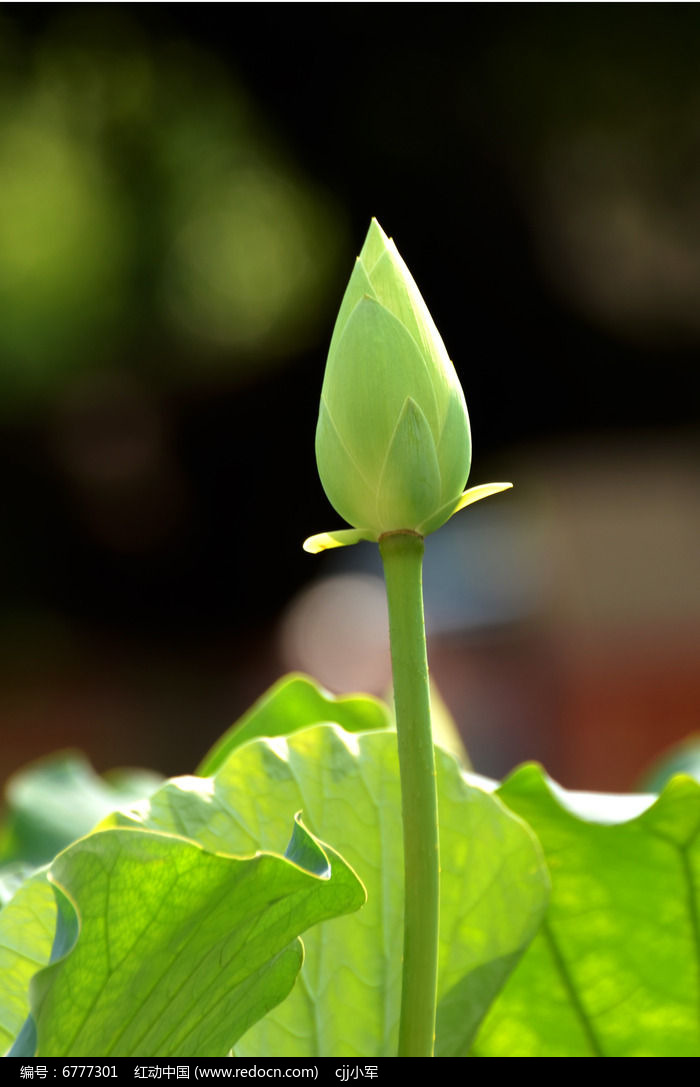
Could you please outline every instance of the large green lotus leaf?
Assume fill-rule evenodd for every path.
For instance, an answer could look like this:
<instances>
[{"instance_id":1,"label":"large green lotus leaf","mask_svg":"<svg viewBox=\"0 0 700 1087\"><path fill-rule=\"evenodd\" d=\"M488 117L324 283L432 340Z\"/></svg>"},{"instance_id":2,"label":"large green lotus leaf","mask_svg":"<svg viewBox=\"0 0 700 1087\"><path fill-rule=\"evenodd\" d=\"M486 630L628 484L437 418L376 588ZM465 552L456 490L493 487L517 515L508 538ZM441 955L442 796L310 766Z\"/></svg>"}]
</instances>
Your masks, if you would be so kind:
<instances>
[{"instance_id":1,"label":"large green lotus leaf","mask_svg":"<svg viewBox=\"0 0 700 1087\"><path fill-rule=\"evenodd\" d=\"M116 808L146 796L162 782L162 776L144 770L127 770L114 772L106 778L100 777L80 752L67 751L50 756L24 768L11 777L6 787L6 795L8 812L0 836L0 872L8 869L11 862L21 861L36 866L47 863L63 848L91 830L96 823Z\"/></svg>"},{"instance_id":2,"label":"large green lotus leaf","mask_svg":"<svg viewBox=\"0 0 700 1087\"><path fill-rule=\"evenodd\" d=\"M262 736L271 737L290 734L298 730L323 722L334 722L350 733L385 728L391 726L391 715L388 707L376 698L362 694L334 696L310 678L301 674L290 674L280 679L261 697L241 719L228 729L207 754L196 771L198 775L207 776L214 774L236 748L244 743Z\"/></svg>"},{"instance_id":3,"label":"large green lotus leaf","mask_svg":"<svg viewBox=\"0 0 700 1087\"><path fill-rule=\"evenodd\" d=\"M553 784L538 766L525 766L508 779L498 791L502 799L534 828L544 849L552 880L551 904L541 930L490 1011L476 1039L472 1052L479 1056L700 1056L700 840L700 785L687 777L675 777L660 796L609 796L568 793Z\"/></svg>"},{"instance_id":4,"label":"large green lotus leaf","mask_svg":"<svg viewBox=\"0 0 700 1087\"><path fill-rule=\"evenodd\" d=\"M395 734L386 731L351 735L330 724L269 740L258 740L236 749L212 779L188 778L174 779L131 813L115 816L111 821L177 831L203 843L209 849L247 852L277 842L292 813L301 808L311 832L330 838L366 884L369 901L356 915L327 922L305 936L306 956L300 978L290 997L243 1037L235 1049L239 1056L368 1057L394 1055L397 1046L402 948L403 868L398 765ZM467 783L454 759L438 749L436 753L440 809L442 885L440 968L437 1052L443 1055L465 1054L485 1011L536 930L546 904L548 882L539 847L529 829L486 792Z\"/></svg>"},{"instance_id":5,"label":"large green lotus leaf","mask_svg":"<svg viewBox=\"0 0 700 1087\"><path fill-rule=\"evenodd\" d=\"M30 991L31 1014L10 1054L20 1056L224 1057L241 1034L290 992L301 964L304 950L298 935L313 924L361 905L366 894L356 876L333 850L316 842L298 822L285 857L264 852L244 859L210 852L192 841L151 831L115 829L99 831L77 842L55 858L49 873L59 910L51 964L35 976Z\"/></svg>"},{"instance_id":6,"label":"large green lotus leaf","mask_svg":"<svg viewBox=\"0 0 700 1087\"><path fill-rule=\"evenodd\" d=\"M12 1043L29 1013L28 988L34 974L49 962L56 924L56 903L53 891L46 878L45 873L36 874L22 884L0 914L0 1053L4 1053Z\"/></svg>"}]
</instances>

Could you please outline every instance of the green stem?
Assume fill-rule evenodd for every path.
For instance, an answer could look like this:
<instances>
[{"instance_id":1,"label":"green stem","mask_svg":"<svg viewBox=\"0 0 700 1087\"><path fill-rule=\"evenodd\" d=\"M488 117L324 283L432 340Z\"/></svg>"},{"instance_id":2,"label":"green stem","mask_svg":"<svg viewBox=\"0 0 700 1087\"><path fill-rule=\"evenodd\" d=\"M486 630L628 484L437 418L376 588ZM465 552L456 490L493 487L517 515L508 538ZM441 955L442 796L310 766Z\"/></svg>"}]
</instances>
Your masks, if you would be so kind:
<instances>
[{"instance_id":1,"label":"green stem","mask_svg":"<svg viewBox=\"0 0 700 1087\"><path fill-rule=\"evenodd\" d=\"M422 579L423 538L414 532L396 532L381 537L379 543L386 579L401 785L404 847L405 898L403 981L398 1056L433 1056L436 1004L439 909L439 855L436 780L431 728L430 699L423 610Z\"/></svg>"}]
</instances>

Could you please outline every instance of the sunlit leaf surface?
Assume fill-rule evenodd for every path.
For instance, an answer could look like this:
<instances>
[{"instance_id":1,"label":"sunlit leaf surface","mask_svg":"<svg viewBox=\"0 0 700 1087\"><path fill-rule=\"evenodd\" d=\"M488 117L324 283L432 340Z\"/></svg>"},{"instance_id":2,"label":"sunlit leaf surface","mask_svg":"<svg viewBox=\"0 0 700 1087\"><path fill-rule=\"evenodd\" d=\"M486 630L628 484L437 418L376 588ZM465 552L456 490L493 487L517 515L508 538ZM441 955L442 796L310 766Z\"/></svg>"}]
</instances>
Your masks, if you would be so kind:
<instances>
[{"instance_id":1,"label":"sunlit leaf surface","mask_svg":"<svg viewBox=\"0 0 700 1087\"><path fill-rule=\"evenodd\" d=\"M545 923L490 1012L475 1042L474 1053L481 1056L550 1056L667 1057L700 1056L700 946L699 942L700 842L700 785L687 777L675 777L658 798L567 793L552 784L538 766L520 768L498 791L502 799L534 828L544 848L552 879L552 897Z\"/></svg>"},{"instance_id":2,"label":"sunlit leaf surface","mask_svg":"<svg viewBox=\"0 0 700 1087\"><path fill-rule=\"evenodd\" d=\"M42 872L28 880L17 890L8 907L0 912L0 1053L4 1053L12 1043L29 1013L28 987L31 979L37 971L49 962L56 924L56 903L53 891Z\"/></svg>"},{"instance_id":3,"label":"sunlit leaf surface","mask_svg":"<svg viewBox=\"0 0 700 1087\"><path fill-rule=\"evenodd\" d=\"M58 906L58 922L50 965L35 976L31 991L32 1013L11 1053L18 1056L147 1056L154 1057L225 1056L242 1032L290 992L304 954L298 935L309 926L364 902L364 888L339 856L313 839L298 822L285 857L265 853L246 858L215 854L184 838L140 830L105 829L80 840L56 858L49 873Z\"/></svg>"}]
</instances>

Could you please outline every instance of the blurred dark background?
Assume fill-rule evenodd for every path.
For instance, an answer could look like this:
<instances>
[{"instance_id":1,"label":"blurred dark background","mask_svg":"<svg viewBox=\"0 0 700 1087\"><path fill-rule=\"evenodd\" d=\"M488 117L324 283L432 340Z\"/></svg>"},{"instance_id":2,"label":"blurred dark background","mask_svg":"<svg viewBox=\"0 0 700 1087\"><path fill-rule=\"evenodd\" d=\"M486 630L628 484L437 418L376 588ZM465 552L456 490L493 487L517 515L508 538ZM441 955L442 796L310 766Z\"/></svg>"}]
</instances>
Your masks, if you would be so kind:
<instances>
[{"instance_id":1,"label":"blurred dark background","mask_svg":"<svg viewBox=\"0 0 700 1087\"><path fill-rule=\"evenodd\" d=\"M62 747L81 746L98 768L140 763L168 773L190 772L208 746L282 671L302 667L334 689L386 690L389 677L376 549L365 545L312 558L300 550L305 535L338 526L314 470L313 437L325 356L340 298L372 214L395 239L433 314L463 382L474 430L473 483L512 478L515 490L467 510L427 542L426 599L433 676L479 770L499 776L523 758L538 758L567 786L627 789L659 750L697 729L700 633L698 375L700 347L700 11L696 5L7 4L0 6L0 435L2 483L0 662L1 779L29 759Z\"/></svg>"}]
</instances>

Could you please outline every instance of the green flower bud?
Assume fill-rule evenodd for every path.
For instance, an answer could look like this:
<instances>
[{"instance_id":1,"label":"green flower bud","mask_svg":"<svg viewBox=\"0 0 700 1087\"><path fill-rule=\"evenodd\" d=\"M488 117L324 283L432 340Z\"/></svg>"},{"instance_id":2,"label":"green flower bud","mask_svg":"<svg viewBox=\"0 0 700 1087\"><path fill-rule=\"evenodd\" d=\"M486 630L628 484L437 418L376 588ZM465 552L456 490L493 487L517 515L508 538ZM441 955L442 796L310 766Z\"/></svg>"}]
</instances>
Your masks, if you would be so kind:
<instances>
[{"instance_id":1,"label":"green flower bud","mask_svg":"<svg viewBox=\"0 0 700 1087\"><path fill-rule=\"evenodd\" d=\"M412 531L424 536L438 528L461 507L511 484L490 484L462 493L469 473L471 454L469 419L461 386L436 327L405 263L376 220L372 222L340 307L328 355L316 434L316 457L321 482L333 507L354 529L312 537L303 545L311 552L364 539L376 540L386 532Z\"/></svg>"}]
</instances>

